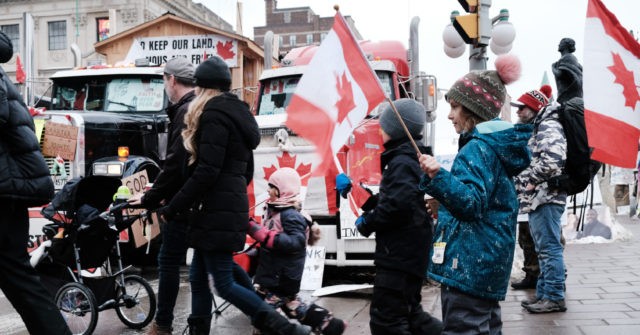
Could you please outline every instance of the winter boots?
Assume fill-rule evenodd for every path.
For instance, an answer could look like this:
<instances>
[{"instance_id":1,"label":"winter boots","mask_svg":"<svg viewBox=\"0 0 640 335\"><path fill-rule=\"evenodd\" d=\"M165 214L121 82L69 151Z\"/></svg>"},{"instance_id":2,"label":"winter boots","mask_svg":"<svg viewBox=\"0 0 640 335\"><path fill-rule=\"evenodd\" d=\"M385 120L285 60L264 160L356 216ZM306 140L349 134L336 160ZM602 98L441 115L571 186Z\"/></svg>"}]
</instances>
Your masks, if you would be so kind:
<instances>
[{"instance_id":1,"label":"winter boots","mask_svg":"<svg viewBox=\"0 0 640 335\"><path fill-rule=\"evenodd\" d=\"M537 277L532 276L527 273L525 277L522 281L518 282L513 282L511 285L514 290L533 289L535 289L537 284Z\"/></svg>"},{"instance_id":2,"label":"winter boots","mask_svg":"<svg viewBox=\"0 0 640 335\"><path fill-rule=\"evenodd\" d=\"M311 327L314 333L325 335L340 335L344 332L346 325L344 321L335 317L326 309L315 304L308 305L301 303L295 310L291 310L285 305L281 306L284 312L289 318L294 318L298 320L303 324Z\"/></svg>"},{"instance_id":3,"label":"winter boots","mask_svg":"<svg viewBox=\"0 0 640 335\"><path fill-rule=\"evenodd\" d=\"M292 335L310 335L311 333L309 326L292 323L286 318L271 307L268 307L257 312L253 321L254 326L260 330L261 334Z\"/></svg>"},{"instance_id":4,"label":"winter boots","mask_svg":"<svg viewBox=\"0 0 640 335\"><path fill-rule=\"evenodd\" d=\"M210 332L212 315L200 316L196 316L190 315L187 320L188 324L187 328L189 335L208 335Z\"/></svg>"}]
</instances>

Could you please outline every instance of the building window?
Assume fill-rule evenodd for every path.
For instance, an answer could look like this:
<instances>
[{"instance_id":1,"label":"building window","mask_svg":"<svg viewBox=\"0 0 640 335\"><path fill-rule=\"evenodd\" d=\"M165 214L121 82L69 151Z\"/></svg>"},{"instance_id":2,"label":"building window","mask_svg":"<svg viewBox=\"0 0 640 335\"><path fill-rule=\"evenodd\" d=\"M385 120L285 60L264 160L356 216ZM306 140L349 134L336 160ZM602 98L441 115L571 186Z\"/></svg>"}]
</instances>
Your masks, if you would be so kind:
<instances>
[{"instance_id":1,"label":"building window","mask_svg":"<svg viewBox=\"0 0 640 335\"><path fill-rule=\"evenodd\" d=\"M20 42L19 25L17 24L13 24L11 25L4 25L0 26L0 30L2 30L7 36L11 41L13 46L13 51L14 53L19 52L20 48Z\"/></svg>"},{"instance_id":2,"label":"building window","mask_svg":"<svg viewBox=\"0 0 640 335\"><path fill-rule=\"evenodd\" d=\"M278 38L279 46L283 46L284 44L284 39L282 35L279 35Z\"/></svg>"},{"instance_id":3,"label":"building window","mask_svg":"<svg viewBox=\"0 0 640 335\"><path fill-rule=\"evenodd\" d=\"M313 34L307 34L306 37L306 43L309 45L313 44Z\"/></svg>"},{"instance_id":4,"label":"building window","mask_svg":"<svg viewBox=\"0 0 640 335\"><path fill-rule=\"evenodd\" d=\"M294 47L296 44L296 35L290 35L289 38L289 43L291 47Z\"/></svg>"},{"instance_id":5,"label":"building window","mask_svg":"<svg viewBox=\"0 0 640 335\"><path fill-rule=\"evenodd\" d=\"M48 23L48 32L49 50L62 50L66 49L67 45L67 38L66 21L53 21Z\"/></svg>"},{"instance_id":6,"label":"building window","mask_svg":"<svg viewBox=\"0 0 640 335\"><path fill-rule=\"evenodd\" d=\"M96 20L97 32L97 40L98 42L102 41L106 39L110 36L109 23L109 19L108 17L106 17L101 18L97 18Z\"/></svg>"},{"instance_id":7,"label":"building window","mask_svg":"<svg viewBox=\"0 0 640 335\"><path fill-rule=\"evenodd\" d=\"M321 42L324 41L325 38L327 34L328 33L324 32L322 33L321 34Z\"/></svg>"},{"instance_id":8,"label":"building window","mask_svg":"<svg viewBox=\"0 0 640 335\"><path fill-rule=\"evenodd\" d=\"M291 13L289 12L284 12L283 15L284 23L290 23L291 21Z\"/></svg>"}]
</instances>

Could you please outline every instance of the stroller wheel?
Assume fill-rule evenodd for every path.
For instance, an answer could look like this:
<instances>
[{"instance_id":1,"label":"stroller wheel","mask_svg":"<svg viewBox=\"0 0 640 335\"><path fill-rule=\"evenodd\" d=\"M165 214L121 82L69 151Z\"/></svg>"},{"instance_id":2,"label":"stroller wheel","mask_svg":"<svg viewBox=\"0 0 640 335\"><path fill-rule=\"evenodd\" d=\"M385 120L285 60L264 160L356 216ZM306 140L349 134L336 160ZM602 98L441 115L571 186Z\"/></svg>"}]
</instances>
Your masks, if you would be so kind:
<instances>
[{"instance_id":1,"label":"stroller wheel","mask_svg":"<svg viewBox=\"0 0 640 335\"><path fill-rule=\"evenodd\" d=\"M72 282L66 284L59 289L55 297L55 302L67 324L73 334L92 334L97 324L98 314L96 299L93 293L88 287L76 282Z\"/></svg>"},{"instance_id":2,"label":"stroller wheel","mask_svg":"<svg viewBox=\"0 0 640 335\"><path fill-rule=\"evenodd\" d=\"M154 291L147 281L141 277L136 275L129 275L124 278L124 283L117 282L117 297L116 312L121 321L130 328L137 329L141 329L150 323L154 319L156 308L156 299Z\"/></svg>"}]
</instances>

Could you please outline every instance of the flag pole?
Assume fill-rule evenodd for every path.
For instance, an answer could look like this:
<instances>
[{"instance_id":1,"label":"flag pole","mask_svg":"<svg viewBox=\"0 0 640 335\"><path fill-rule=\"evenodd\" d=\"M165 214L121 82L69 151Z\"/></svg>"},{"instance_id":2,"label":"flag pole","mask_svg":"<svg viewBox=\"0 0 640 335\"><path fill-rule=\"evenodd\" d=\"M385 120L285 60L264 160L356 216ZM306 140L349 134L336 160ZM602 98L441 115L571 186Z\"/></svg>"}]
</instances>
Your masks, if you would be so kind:
<instances>
[{"instance_id":1,"label":"flag pole","mask_svg":"<svg viewBox=\"0 0 640 335\"><path fill-rule=\"evenodd\" d=\"M403 128L411 143L413 147L416 151L418 156L422 155L422 154L409 131L392 101L388 96L386 99L389 103L391 107L398 119Z\"/></svg>"}]
</instances>

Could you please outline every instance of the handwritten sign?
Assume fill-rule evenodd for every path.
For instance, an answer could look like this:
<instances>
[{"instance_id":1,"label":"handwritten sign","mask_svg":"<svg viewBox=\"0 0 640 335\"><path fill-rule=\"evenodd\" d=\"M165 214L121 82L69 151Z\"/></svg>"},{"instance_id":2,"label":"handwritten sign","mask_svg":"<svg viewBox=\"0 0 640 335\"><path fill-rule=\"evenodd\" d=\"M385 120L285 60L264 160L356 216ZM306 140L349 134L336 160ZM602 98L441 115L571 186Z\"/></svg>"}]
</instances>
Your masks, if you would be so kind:
<instances>
[{"instance_id":1,"label":"handwritten sign","mask_svg":"<svg viewBox=\"0 0 640 335\"><path fill-rule=\"evenodd\" d=\"M178 57L184 57L191 61L195 65L199 64L207 58L215 55L223 59L229 67L237 67L238 42L234 39L221 35L210 34L206 35L195 35L173 36L151 37L139 38L135 39L125 59L126 62L133 62L139 58L146 58L152 63L159 64L165 64L168 60Z\"/></svg>"},{"instance_id":2,"label":"handwritten sign","mask_svg":"<svg viewBox=\"0 0 640 335\"><path fill-rule=\"evenodd\" d=\"M322 287L322 283L324 268L324 263L326 255L325 246L307 246L305 264L301 282L301 290L308 290L312 291Z\"/></svg>"},{"instance_id":3,"label":"handwritten sign","mask_svg":"<svg viewBox=\"0 0 640 335\"><path fill-rule=\"evenodd\" d=\"M78 127L63 124L50 121L46 121L44 129L44 141L42 151L44 156L53 157L59 156L65 160L74 160L77 146Z\"/></svg>"},{"instance_id":4,"label":"handwritten sign","mask_svg":"<svg viewBox=\"0 0 640 335\"><path fill-rule=\"evenodd\" d=\"M133 234L134 244L136 248L138 248L146 244L160 234L160 230L157 217L154 212L152 215L153 224L148 224L148 222L141 220L136 220L131 226L131 230ZM144 170L122 179L122 184L130 189L132 195L143 192L145 186L149 180L146 170ZM140 209L128 209L128 215L134 215L139 214L144 210Z\"/></svg>"}]
</instances>

